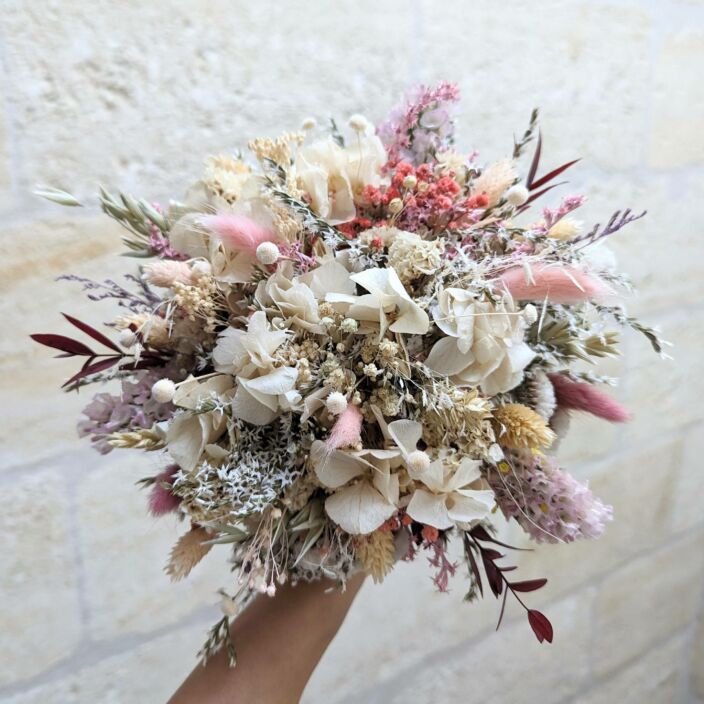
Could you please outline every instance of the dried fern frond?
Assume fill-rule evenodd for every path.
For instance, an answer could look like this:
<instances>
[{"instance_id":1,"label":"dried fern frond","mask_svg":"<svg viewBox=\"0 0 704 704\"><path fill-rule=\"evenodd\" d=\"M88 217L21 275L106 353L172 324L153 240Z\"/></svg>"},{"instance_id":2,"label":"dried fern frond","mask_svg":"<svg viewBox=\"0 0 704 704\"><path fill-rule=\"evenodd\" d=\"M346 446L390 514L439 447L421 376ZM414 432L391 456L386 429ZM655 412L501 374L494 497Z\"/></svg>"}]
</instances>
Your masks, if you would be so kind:
<instances>
[{"instance_id":1,"label":"dried fern frond","mask_svg":"<svg viewBox=\"0 0 704 704\"><path fill-rule=\"evenodd\" d=\"M541 447L548 447L554 442L556 435L548 426L546 422L537 412L522 404L513 403L498 407L493 413L493 422L497 436L497 440L501 445L513 449L537 449Z\"/></svg>"},{"instance_id":2,"label":"dried fern frond","mask_svg":"<svg viewBox=\"0 0 704 704\"><path fill-rule=\"evenodd\" d=\"M381 583L385 577L391 570L394 564L395 552L393 533L389 530L377 530L367 536L361 536L356 547L357 557L365 572L372 577L375 583Z\"/></svg>"},{"instance_id":3,"label":"dried fern frond","mask_svg":"<svg viewBox=\"0 0 704 704\"><path fill-rule=\"evenodd\" d=\"M206 542L212 537L203 527L194 527L180 538L174 546L171 551L169 560L164 571L170 576L172 581L178 581L186 577L191 571L211 549L213 545Z\"/></svg>"}]
</instances>

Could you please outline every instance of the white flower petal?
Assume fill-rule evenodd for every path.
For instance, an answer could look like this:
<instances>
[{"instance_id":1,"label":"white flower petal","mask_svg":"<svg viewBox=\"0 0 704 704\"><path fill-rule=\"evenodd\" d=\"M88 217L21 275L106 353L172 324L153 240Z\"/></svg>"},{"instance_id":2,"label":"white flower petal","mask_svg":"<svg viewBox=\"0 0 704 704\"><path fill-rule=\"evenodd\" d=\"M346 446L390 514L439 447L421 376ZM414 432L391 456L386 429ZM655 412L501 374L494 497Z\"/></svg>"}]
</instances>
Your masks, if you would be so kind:
<instances>
[{"instance_id":1,"label":"white flower petal","mask_svg":"<svg viewBox=\"0 0 704 704\"><path fill-rule=\"evenodd\" d=\"M248 380L240 379L240 383L244 384L251 393L255 392L274 396L284 394L293 389L298 375L298 370L294 367L281 367L276 369L268 374Z\"/></svg>"},{"instance_id":2,"label":"white flower petal","mask_svg":"<svg viewBox=\"0 0 704 704\"><path fill-rule=\"evenodd\" d=\"M384 499L378 491L367 481L363 480L350 487L343 488L328 497L325 503L325 508L328 515L334 522L347 532L354 535L367 534L375 530L394 514L396 507Z\"/></svg>"},{"instance_id":3,"label":"white flower petal","mask_svg":"<svg viewBox=\"0 0 704 704\"><path fill-rule=\"evenodd\" d=\"M401 419L390 423L387 427L389 435L394 442L402 451L406 455L415 451L418 443L422 436L422 425L415 421Z\"/></svg>"},{"instance_id":4,"label":"white flower petal","mask_svg":"<svg viewBox=\"0 0 704 704\"><path fill-rule=\"evenodd\" d=\"M436 495L421 489L415 491L407 507L407 513L415 521L441 529L449 528L453 526L453 520L449 517L447 508L445 504L445 497L441 495Z\"/></svg>"},{"instance_id":5,"label":"white flower petal","mask_svg":"<svg viewBox=\"0 0 704 704\"><path fill-rule=\"evenodd\" d=\"M480 469L481 465L481 461L464 458L453 474L446 483L446 490L452 491L466 487L481 478L481 474Z\"/></svg>"},{"instance_id":6,"label":"white flower petal","mask_svg":"<svg viewBox=\"0 0 704 704\"><path fill-rule=\"evenodd\" d=\"M226 421L223 414L211 413L194 414L186 412L176 414L167 431L166 442L169 453L176 463L183 469L187 471L193 470L198 463L206 445L215 441L225 429Z\"/></svg>"},{"instance_id":7,"label":"white flower petal","mask_svg":"<svg viewBox=\"0 0 704 704\"><path fill-rule=\"evenodd\" d=\"M216 371L233 374L237 374L248 362L248 354L242 342L246 332L232 328L228 328L219 335L216 345L213 351L213 360Z\"/></svg>"},{"instance_id":8,"label":"white flower petal","mask_svg":"<svg viewBox=\"0 0 704 704\"><path fill-rule=\"evenodd\" d=\"M449 516L453 521L468 522L485 518L491 511L495 504L495 496L492 490L460 490L452 493L449 498L447 511Z\"/></svg>"},{"instance_id":9,"label":"white flower petal","mask_svg":"<svg viewBox=\"0 0 704 704\"><path fill-rule=\"evenodd\" d=\"M335 489L346 484L352 479L368 471L366 464L348 453L336 450L328 455L323 441L315 441L311 449L311 456L318 479L328 488Z\"/></svg>"},{"instance_id":10,"label":"white flower petal","mask_svg":"<svg viewBox=\"0 0 704 704\"><path fill-rule=\"evenodd\" d=\"M444 474L444 465L442 460L435 460L425 468L419 471L414 471L412 467L407 467L407 470L412 479L423 483L432 490L437 492L441 492L445 489Z\"/></svg>"},{"instance_id":11,"label":"white flower petal","mask_svg":"<svg viewBox=\"0 0 704 704\"><path fill-rule=\"evenodd\" d=\"M273 421L276 416L276 412L264 404L253 395L240 383L232 401L232 409L234 416L255 425L265 425Z\"/></svg>"},{"instance_id":12,"label":"white flower petal","mask_svg":"<svg viewBox=\"0 0 704 704\"><path fill-rule=\"evenodd\" d=\"M398 504L400 491L398 474L391 473L387 462L385 467L377 469L374 473L372 478L372 482L374 486L387 501L395 506Z\"/></svg>"},{"instance_id":13,"label":"white flower petal","mask_svg":"<svg viewBox=\"0 0 704 704\"><path fill-rule=\"evenodd\" d=\"M452 376L458 374L467 368L473 361L472 357L462 353L459 349L455 338L451 337L445 337L437 341L433 346L425 361L425 365L429 368L443 375Z\"/></svg>"},{"instance_id":14,"label":"white flower petal","mask_svg":"<svg viewBox=\"0 0 704 704\"><path fill-rule=\"evenodd\" d=\"M323 300L330 294L343 294L354 295L356 291L355 283L350 279L349 271L340 263L334 259L324 263L320 266L299 277L298 280L308 285L318 299Z\"/></svg>"},{"instance_id":15,"label":"white flower petal","mask_svg":"<svg viewBox=\"0 0 704 704\"><path fill-rule=\"evenodd\" d=\"M178 384L173 397L173 403L180 407L194 410L201 403L215 396L219 396L233 388L233 381L230 375L220 374L203 378L192 377Z\"/></svg>"}]
</instances>

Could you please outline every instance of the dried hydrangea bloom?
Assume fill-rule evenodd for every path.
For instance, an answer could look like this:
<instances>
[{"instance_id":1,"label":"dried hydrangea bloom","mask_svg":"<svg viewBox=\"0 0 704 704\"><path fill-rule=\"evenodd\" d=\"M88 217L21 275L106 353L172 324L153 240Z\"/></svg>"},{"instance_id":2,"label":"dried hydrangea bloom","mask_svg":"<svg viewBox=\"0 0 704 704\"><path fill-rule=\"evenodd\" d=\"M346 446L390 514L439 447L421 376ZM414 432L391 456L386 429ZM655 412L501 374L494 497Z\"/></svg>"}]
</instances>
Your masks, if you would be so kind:
<instances>
[{"instance_id":1,"label":"dried hydrangea bloom","mask_svg":"<svg viewBox=\"0 0 704 704\"><path fill-rule=\"evenodd\" d=\"M388 254L388 263L397 273L402 283L406 286L420 277L434 274L441 267L444 248L443 243L439 240L424 240L416 234L400 231L390 244Z\"/></svg>"},{"instance_id":2,"label":"dried hydrangea bloom","mask_svg":"<svg viewBox=\"0 0 704 704\"><path fill-rule=\"evenodd\" d=\"M478 299L472 292L457 288L449 288L441 291L433 315L435 323L446 336L437 341L430 351L425 363L430 369L447 376L457 385L470 387L479 386L486 395L493 395L511 390L521 382L524 369L536 355L524 341L525 321L523 316L508 296L496 303Z\"/></svg>"}]
</instances>

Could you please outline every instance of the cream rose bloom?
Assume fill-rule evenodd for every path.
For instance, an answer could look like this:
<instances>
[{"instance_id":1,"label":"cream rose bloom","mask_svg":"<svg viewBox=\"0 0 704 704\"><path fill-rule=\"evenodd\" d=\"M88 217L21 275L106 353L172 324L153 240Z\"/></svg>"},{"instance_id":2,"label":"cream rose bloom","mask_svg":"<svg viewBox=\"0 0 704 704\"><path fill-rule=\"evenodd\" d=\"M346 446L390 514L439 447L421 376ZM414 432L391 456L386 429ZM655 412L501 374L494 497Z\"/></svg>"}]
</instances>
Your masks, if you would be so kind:
<instances>
[{"instance_id":1,"label":"cream rose bloom","mask_svg":"<svg viewBox=\"0 0 704 704\"><path fill-rule=\"evenodd\" d=\"M180 412L175 415L168 427L166 434L166 447L173 460L185 471L193 470L205 455L215 455L221 449L213 444L226 430L226 415L218 410L197 413L193 413L201 403L215 398L227 403L233 396L233 381L229 375L213 375L202 378L190 378L178 385L172 402L180 408L191 412Z\"/></svg>"},{"instance_id":2,"label":"cream rose bloom","mask_svg":"<svg viewBox=\"0 0 704 704\"><path fill-rule=\"evenodd\" d=\"M215 370L231 374L237 377L237 389L232 400L232 408L235 416L256 425L264 425L271 422L279 412L298 408L302 398L295 388L298 372L295 367L275 366L274 353L288 338L288 332L271 329L263 311L257 311L250 318L247 331L229 328L221 334L213 351Z\"/></svg>"},{"instance_id":3,"label":"cream rose bloom","mask_svg":"<svg viewBox=\"0 0 704 704\"><path fill-rule=\"evenodd\" d=\"M517 310L511 298L506 295L500 302L480 301L470 292L459 288L447 288L440 293L438 303L433 312L435 323L446 336L434 344L425 363L430 369L447 376L457 385L477 387L490 396L509 391L522 381L524 369L536 355L524 341L525 321L524 314Z\"/></svg>"},{"instance_id":4,"label":"cream rose bloom","mask_svg":"<svg viewBox=\"0 0 704 704\"><path fill-rule=\"evenodd\" d=\"M458 464L440 458L430 463L428 467L415 473L409 465L410 477L425 486L415 491L407 507L407 514L415 521L441 529L451 528L457 524L466 524L485 518L495 506L495 495L482 478L480 470L481 462L464 457Z\"/></svg>"},{"instance_id":5,"label":"cream rose bloom","mask_svg":"<svg viewBox=\"0 0 704 704\"><path fill-rule=\"evenodd\" d=\"M300 328L312 333L323 333L324 329L320 326L319 301L325 300L325 296L332 292L344 295L353 295L356 289L346 268L336 260L331 260L303 275L291 278L291 268L290 263L280 266L274 274L259 284L255 296L258 302L264 307L273 309L283 316L287 325Z\"/></svg>"},{"instance_id":6,"label":"cream rose bloom","mask_svg":"<svg viewBox=\"0 0 704 704\"><path fill-rule=\"evenodd\" d=\"M313 209L318 215L334 225L354 219L356 212L353 197L367 185L379 185L381 168L386 161L386 152L379 138L372 134L361 134L350 139L350 143L345 148L341 147L331 138L315 142L298 150L294 162L295 173L300 187L309 195Z\"/></svg>"},{"instance_id":7,"label":"cream rose bloom","mask_svg":"<svg viewBox=\"0 0 704 704\"><path fill-rule=\"evenodd\" d=\"M327 294L326 300L342 309L347 316L364 323L378 324L380 340L387 328L392 332L413 335L424 335L429 327L429 319L427 313L414 302L407 292L393 268L373 268L349 276L350 280L367 290L368 294L356 296L332 292ZM389 326L387 318L388 313L396 313L395 319Z\"/></svg>"},{"instance_id":8,"label":"cream rose bloom","mask_svg":"<svg viewBox=\"0 0 704 704\"><path fill-rule=\"evenodd\" d=\"M381 427L384 434L392 440L400 452L409 476L415 483L416 487L407 505L407 513L415 521L441 529L449 528L457 524L467 524L486 517L495 504L495 495L482 478L480 470L482 462L466 458L456 461L453 456L441 455L433 461L424 452L417 452L417 445L422 437L422 425L416 421L400 420ZM424 462L413 461L416 455L426 458Z\"/></svg>"}]
</instances>

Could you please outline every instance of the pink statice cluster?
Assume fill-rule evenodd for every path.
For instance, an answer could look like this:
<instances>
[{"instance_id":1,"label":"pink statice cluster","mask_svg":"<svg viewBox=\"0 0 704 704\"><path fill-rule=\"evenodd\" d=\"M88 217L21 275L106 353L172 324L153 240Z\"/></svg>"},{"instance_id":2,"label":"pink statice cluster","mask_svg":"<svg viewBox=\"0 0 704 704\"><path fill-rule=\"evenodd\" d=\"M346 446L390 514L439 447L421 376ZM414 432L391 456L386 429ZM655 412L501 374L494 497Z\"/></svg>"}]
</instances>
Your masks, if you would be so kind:
<instances>
[{"instance_id":1,"label":"pink statice cluster","mask_svg":"<svg viewBox=\"0 0 704 704\"><path fill-rule=\"evenodd\" d=\"M572 542L580 538L591 539L600 537L603 533L607 522L612 521L612 507L604 504L591 490L568 473L553 465L551 461L543 459L516 470L518 463L514 462L514 471L510 471L507 464L491 473L489 481L496 495L497 503L506 518L514 518L537 543L551 543Z\"/></svg>"}]
</instances>

